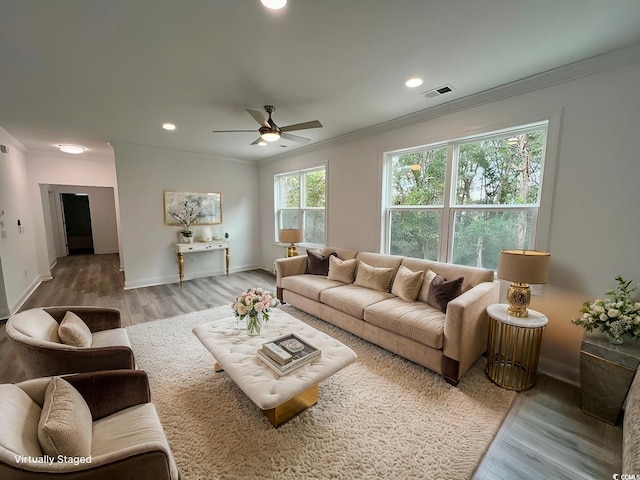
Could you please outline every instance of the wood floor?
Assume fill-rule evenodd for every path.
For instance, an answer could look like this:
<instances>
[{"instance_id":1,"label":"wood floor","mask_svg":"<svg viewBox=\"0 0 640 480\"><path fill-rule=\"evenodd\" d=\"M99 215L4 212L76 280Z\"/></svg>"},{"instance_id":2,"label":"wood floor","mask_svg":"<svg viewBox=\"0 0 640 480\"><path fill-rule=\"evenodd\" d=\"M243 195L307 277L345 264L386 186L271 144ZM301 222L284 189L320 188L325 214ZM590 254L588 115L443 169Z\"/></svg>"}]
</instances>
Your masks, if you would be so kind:
<instances>
[{"instance_id":1,"label":"wood floor","mask_svg":"<svg viewBox=\"0 0 640 480\"><path fill-rule=\"evenodd\" d=\"M536 386L528 391L519 393L508 415L474 475L473 480L554 479L611 479L613 473L621 473L622 430L599 421L580 412L580 389L546 376L539 376ZM119 263L118 254L110 255L83 255L60 258L52 273L53 280L41 284L21 309L55 305L94 305L114 307L120 309L125 326L136 324L231 303L241 290L251 285L275 291L275 278L268 272L258 270L186 281L182 288L177 284L157 286L124 291L122 273L118 271ZM17 382L25 378L24 373L8 340L2 323L0 330L0 383Z\"/></svg>"}]
</instances>

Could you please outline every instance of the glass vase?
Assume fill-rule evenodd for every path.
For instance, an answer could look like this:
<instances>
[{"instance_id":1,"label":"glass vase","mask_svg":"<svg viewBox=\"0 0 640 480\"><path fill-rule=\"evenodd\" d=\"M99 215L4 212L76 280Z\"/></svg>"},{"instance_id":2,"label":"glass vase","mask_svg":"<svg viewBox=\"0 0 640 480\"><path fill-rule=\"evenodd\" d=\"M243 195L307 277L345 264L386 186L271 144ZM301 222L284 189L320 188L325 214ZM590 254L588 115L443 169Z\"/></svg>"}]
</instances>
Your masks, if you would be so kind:
<instances>
[{"instance_id":1,"label":"glass vase","mask_svg":"<svg viewBox=\"0 0 640 480\"><path fill-rule=\"evenodd\" d=\"M247 326L247 334L250 336L258 336L261 334L262 322L262 318L260 314L248 317Z\"/></svg>"},{"instance_id":2,"label":"glass vase","mask_svg":"<svg viewBox=\"0 0 640 480\"><path fill-rule=\"evenodd\" d=\"M606 334L607 340L612 344L617 345L621 345L625 342L622 336L617 337L613 335L609 332L605 332Z\"/></svg>"}]
</instances>

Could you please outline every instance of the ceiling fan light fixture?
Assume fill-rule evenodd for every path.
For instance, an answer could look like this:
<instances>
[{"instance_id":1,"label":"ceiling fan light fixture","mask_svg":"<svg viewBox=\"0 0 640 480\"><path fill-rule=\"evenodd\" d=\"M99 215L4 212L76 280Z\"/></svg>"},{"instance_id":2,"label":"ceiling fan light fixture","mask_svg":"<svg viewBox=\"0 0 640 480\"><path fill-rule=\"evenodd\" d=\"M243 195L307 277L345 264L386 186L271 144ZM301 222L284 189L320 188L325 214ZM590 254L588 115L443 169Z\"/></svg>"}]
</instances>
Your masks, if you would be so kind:
<instances>
[{"instance_id":1,"label":"ceiling fan light fixture","mask_svg":"<svg viewBox=\"0 0 640 480\"><path fill-rule=\"evenodd\" d=\"M284 8L287 2L287 0L261 0L261 3L266 7L270 9L276 10Z\"/></svg>"},{"instance_id":2,"label":"ceiling fan light fixture","mask_svg":"<svg viewBox=\"0 0 640 480\"><path fill-rule=\"evenodd\" d=\"M64 144L60 144L62 145L58 145L58 147L62 152L72 154L81 154L85 152L86 148L82 146L76 145Z\"/></svg>"},{"instance_id":3,"label":"ceiling fan light fixture","mask_svg":"<svg viewBox=\"0 0 640 480\"><path fill-rule=\"evenodd\" d=\"M263 132L261 128L260 134L261 138L267 142L274 142L279 140L280 139L280 135L277 131L273 131L269 130L264 131Z\"/></svg>"}]
</instances>

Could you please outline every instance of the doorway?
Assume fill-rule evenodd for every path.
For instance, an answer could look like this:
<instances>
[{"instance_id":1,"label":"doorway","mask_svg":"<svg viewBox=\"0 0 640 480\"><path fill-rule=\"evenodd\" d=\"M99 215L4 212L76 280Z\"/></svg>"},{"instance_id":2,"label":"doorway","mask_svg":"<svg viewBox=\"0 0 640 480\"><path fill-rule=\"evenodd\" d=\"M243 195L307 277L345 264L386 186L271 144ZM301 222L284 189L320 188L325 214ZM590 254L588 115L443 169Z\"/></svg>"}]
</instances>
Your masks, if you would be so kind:
<instances>
[{"instance_id":1,"label":"doorway","mask_svg":"<svg viewBox=\"0 0 640 480\"><path fill-rule=\"evenodd\" d=\"M88 254L94 254L94 249L91 222L91 216L88 195L77 194L61 193L61 199L66 241L69 255Z\"/></svg>"}]
</instances>

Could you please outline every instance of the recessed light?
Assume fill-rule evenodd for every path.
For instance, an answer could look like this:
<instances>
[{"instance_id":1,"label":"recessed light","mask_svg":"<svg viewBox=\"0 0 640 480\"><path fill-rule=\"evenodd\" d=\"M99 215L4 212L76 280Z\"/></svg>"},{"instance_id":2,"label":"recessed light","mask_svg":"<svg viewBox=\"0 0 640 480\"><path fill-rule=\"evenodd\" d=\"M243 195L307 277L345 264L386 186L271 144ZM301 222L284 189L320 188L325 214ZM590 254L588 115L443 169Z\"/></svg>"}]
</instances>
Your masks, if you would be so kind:
<instances>
[{"instance_id":1,"label":"recessed light","mask_svg":"<svg viewBox=\"0 0 640 480\"><path fill-rule=\"evenodd\" d=\"M256 145L262 146L266 146L267 144L267 142L265 141L261 141Z\"/></svg>"},{"instance_id":2,"label":"recessed light","mask_svg":"<svg viewBox=\"0 0 640 480\"><path fill-rule=\"evenodd\" d=\"M82 146L77 145L61 144L62 145L58 145L59 149L63 152L71 154L81 154L85 152L86 148Z\"/></svg>"},{"instance_id":3,"label":"recessed light","mask_svg":"<svg viewBox=\"0 0 640 480\"><path fill-rule=\"evenodd\" d=\"M414 88L419 86L423 84L423 80L420 78L416 77L408 79L405 83L405 85L410 88Z\"/></svg>"},{"instance_id":4,"label":"recessed light","mask_svg":"<svg viewBox=\"0 0 640 480\"><path fill-rule=\"evenodd\" d=\"M274 9L275 10L283 8L286 4L288 0L261 0L261 3L266 7L270 9Z\"/></svg>"},{"instance_id":5,"label":"recessed light","mask_svg":"<svg viewBox=\"0 0 640 480\"><path fill-rule=\"evenodd\" d=\"M176 128L175 124L169 123L164 123L162 126L162 128L166 130L171 131L175 130Z\"/></svg>"}]
</instances>

